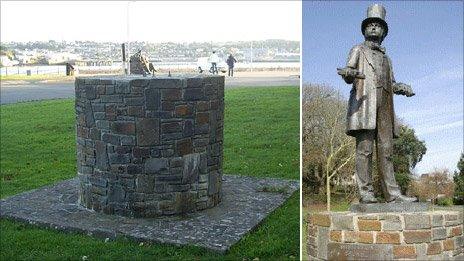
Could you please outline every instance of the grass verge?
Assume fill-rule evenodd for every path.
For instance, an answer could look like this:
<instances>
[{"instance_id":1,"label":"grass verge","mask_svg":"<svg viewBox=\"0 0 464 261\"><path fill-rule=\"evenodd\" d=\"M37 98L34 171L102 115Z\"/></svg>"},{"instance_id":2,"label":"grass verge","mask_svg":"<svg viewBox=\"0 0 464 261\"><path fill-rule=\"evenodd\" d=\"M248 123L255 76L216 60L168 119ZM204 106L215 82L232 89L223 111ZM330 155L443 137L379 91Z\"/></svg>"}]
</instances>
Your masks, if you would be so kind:
<instances>
[{"instance_id":1,"label":"grass verge","mask_svg":"<svg viewBox=\"0 0 464 261\"><path fill-rule=\"evenodd\" d=\"M0 80L3 81L30 81L49 80L71 81L74 80L74 76L70 76L54 74L33 74L29 76L25 75L0 75Z\"/></svg>"}]
</instances>

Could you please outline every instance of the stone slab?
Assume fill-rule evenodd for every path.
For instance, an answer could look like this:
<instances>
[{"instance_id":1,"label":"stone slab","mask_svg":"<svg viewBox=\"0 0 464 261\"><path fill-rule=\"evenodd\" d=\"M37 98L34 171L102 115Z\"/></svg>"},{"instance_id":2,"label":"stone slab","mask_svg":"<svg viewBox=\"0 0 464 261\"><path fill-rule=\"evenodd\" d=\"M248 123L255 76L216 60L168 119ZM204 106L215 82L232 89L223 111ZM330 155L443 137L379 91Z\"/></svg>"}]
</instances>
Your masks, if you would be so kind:
<instances>
[{"instance_id":1,"label":"stone slab","mask_svg":"<svg viewBox=\"0 0 464 261\"><path fill-rule=\"evenodd\" d=\"M361 204L353 204L349 207L351 212L360 213L381 213L396 212L400 213L423 212L430 210L430 203L414 202L412 203L383 203Z\"/></svg>"},{"instance_id":2,"label":"stone slab","mask_svg":"<svg viewBox=\"0 0 464 261\"><path fill-rule=\"evenodd\" d=\"M169 216L157 218L133 218L99 213L77 206L77 193L78 179L74 178L49 186L26 192L4 199L0 201L0 217L35 224L42 227L53 228L61 231L83 233L97 237L113 239L122 236L133 240L180 245L193 245L224 253L247 233L261 223L264 218L281 205L299 188L299 181L265 178L258 178L243 176L223 175L223 197L221 203L213 208L181 216Z\"/></svg>"},{"instance_id":3,"label":"stone slab","mask_svg":"<svg viewBox=\"0 0 464 261\"><path fill-rule=\"evenodd\" d=\"M357 244L335 243L328 243L327 250L328 248L327 260L393 260L393 246L389 244Z\"/></svg>"}]
</instances>

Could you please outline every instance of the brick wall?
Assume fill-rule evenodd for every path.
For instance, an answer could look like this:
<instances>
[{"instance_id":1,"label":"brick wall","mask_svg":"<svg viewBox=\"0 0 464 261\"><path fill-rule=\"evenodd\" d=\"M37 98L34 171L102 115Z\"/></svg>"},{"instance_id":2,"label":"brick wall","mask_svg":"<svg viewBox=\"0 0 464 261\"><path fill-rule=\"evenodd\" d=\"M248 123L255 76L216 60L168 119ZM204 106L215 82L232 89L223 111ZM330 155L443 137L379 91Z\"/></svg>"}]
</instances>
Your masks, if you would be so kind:
<instances>
[{"instance_id":1,"label":"brick wall","mask_svg":"<svg viewBox=\"0 0 464 261\"><path fill-rule=\"evenodd\" d=\"M148 217L183 213L212 207L220 203L223 153L224 76L173 77L109 76L105 77L78 77L75 82L76 104L77 158L78 176L80 180L79 193L79 203L87 208L103 213L139 217Z\"/></svg>"},{"instance_id":2,"label":"brick wall","mask_svg":"<svg viewBox=\"0 0 464 261\"><path fill-rule=\"evenodd\" d=\"M310 214L308 218L308 236L307 247L310 260L381 260L414 259L464 260L463 212L454 211L430 211L428 212L406 213L386 213L364 214L348 212L338 212Z\"/></svg>"}]
</instances>

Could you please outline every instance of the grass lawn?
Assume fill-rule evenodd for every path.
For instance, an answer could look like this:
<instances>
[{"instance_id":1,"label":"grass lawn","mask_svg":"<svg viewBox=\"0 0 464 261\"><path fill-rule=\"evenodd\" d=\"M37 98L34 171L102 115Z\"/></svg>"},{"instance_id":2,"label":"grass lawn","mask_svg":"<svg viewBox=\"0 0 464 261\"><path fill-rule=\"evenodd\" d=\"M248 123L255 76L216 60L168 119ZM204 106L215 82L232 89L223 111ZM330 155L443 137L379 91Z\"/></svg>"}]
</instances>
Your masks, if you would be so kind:
<instances>
[{"instance_id":1,"label":"grass lawn","mask_svg":"<svg viewBox=\"0 0 464 261\"><path fill-rule=\"evenodd\" d=\"M81 259L86 255L90 260L103 259L152 259L156 257L164 259L216 259L251 260L257 257L261 259L299 259L299 196L296 192L284 205L273 213L255 230L247 235L224 256L196 247L180 247L164 244L139 244L122 238L114 241L107 242L84 235L64 233L2 219L0 223L1 230L0 243L0 260L33 259ZM227 90L225 96L224 173L231 174L292 179L299 179L299 89L294 87L282 87L280 88L242 88ZM69 99L4 105L0 107L1 147L0 161L1 167L0 197L2 198L76 176L74 116L74 101Z\"/></svg>"}]
</instances>

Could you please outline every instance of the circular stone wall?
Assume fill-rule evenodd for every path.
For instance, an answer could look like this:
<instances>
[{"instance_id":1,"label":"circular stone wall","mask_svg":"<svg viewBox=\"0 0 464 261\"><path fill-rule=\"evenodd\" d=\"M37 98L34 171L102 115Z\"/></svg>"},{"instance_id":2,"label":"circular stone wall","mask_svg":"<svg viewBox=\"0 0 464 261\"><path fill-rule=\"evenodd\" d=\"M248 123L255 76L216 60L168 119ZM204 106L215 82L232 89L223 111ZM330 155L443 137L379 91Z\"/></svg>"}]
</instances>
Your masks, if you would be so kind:
<instances>
[{"instance_id":1,"label":"circular stone wall","mask_svg":"<svg viewBox=\"0 0 464 261\"><path fill-rule=\"evenodd\" d=\"M188 77L143 77L139 76L81 77L77 78L75 84L76 103L77 157L78 176L80 181L79 190L79 204L87 208L103 213L139 217L149 217L185 213L212 207L220 203L222 173L223 151L224 76L199 76Z\"/></svg>"},{"instance_id":2,"label":"circular stone wall","mask_svg":"<svg viewBox=\"0 0 464 261\"><path fill-rule=\"evenodd\" d=\"M307 250L309 260L421 260L464 260L463 211L440 211L413 212L403 213L376 213L366 214L347 212L327 212L310 214L307 231Z\"/></svg>"}]
</instances>

